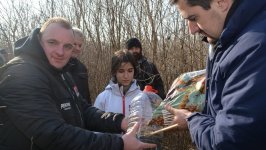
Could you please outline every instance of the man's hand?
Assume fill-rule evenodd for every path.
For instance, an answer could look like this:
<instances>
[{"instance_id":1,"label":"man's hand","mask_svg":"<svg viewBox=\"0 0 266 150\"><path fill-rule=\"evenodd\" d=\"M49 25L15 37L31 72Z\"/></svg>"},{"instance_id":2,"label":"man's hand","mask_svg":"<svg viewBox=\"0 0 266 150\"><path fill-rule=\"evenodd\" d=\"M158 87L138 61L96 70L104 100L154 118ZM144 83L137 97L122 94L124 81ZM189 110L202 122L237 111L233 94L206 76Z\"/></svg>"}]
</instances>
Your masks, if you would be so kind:
<instances>
[{"instance_id":1,"label":"man's hand","mask_svg":"<svg viewBox=\"0 0 266 150\"><path fill-rule=\"evenodd\" d=\"M132 130L122 136L122 138L124 142L124 150L141 150L147 148L155 148L156 146L156 144L154 144L144 143L140 141L136 138L136 134L139 128L139 123L138 123L134 125Z\"/></svg>"},{"instance_id":2,"label":"man's hand","mask_svg":"<svg viewBox=\"0 0 266 150\"><path fill-rule=\"evenodd\" d=\"M121 123L121 129L126 132L128 127L128 120L125 116L125 119L124 117Z\"/></svg>"},{"instance_id":3,"label":"man's hand","mask_svg":"<svg viewBox=\"0 0 266 150\"><path fill-rule=\"evenodd\" d=\"M170 113L174 115L174 117L172 123L173 124L178 124L179 129L188 129L188 125L186 119L186 118L192 114L190 111L183 109L176 109L171 106L168 104L166 104L165 107L166 110L170 112Z\"/></svg>"}]
</instances>

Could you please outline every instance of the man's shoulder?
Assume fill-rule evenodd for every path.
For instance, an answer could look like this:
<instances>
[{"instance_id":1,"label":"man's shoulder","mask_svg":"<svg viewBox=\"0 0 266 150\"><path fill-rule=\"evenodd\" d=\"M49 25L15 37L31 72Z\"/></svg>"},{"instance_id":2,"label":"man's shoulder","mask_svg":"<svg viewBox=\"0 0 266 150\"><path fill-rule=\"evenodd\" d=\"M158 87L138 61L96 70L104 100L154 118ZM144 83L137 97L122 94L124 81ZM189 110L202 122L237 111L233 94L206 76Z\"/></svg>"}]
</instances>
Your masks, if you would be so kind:
<instances>
[{"instance_id":1,"label":"man's shoulder","mask_svg":"<svg viewBox=\"0 0 266 150\"><path fill-rule=\"evenodd\" d=\"M154 65L154 63L147 58L148 57L142 56L140 60L140 63L145 64Z\"/></svg>"},{"instance_id":2,"label":"man's shoulder","mask_svg":"<svg viewBox=\"0 0 266 150\"><path fill-rule=\"evenodd\" d=\"M36 63L21 59L16 59L18 60L11 61L7 63L7 67L10 68L14 68L15 72L17 69L17 71L21 71L25 72L29 71L30 72L35 71L40 69L37 69L42 67L40 66Z\"/></svg>"},{"instance_id":3,"label":"man's shoulder","mask_svg":"<svg viewBox=\"0 0 266 150\"><path fill-rule=\"evenodd\" d=\"M85 64L78 59L77 60L77 65L83 68L86 68Z\"/></svg>"},{"instance_id":4,"label":"man's shoulder","mask_svg":"<svg viewBox=\"0 0 266 150\"><path fill-rule=\"evenodd\" d=\"M16 59L18 60L13 60L9 62L4 66L1 69L1 75L6 76L11 76L18 79L25 79L25 82L27 82L31 80L36 77L37 78L42 78L44 77L46 73L44 72L42 68L41 68L37 65L36 64L21 60L22 59Z\"/></svg>"},{"instance_id":5,"label":"man's shoulder","mask_svg":"<svg viewBox=\"0 0 266 150\"><path fill-rule=\"evenodd\" d=\"M143 66L150 67L153 69L157 67L156 66L153 62L146 58L144 60L143 58L142 64Z\"/></svg>"},{"instance_id":6,"label":"man's shoulder","mask_svg":"<svg viewBox=\"0 0 266 150\"><path fill-rule=\"evenodd\" d=\"M71 68L74 68L70 70L77 70L75 69L80 70L87 70L87 68L84 63L83 63L77 58L71 58L68 65L70 65Z\"/></svg>"}]
</instances>

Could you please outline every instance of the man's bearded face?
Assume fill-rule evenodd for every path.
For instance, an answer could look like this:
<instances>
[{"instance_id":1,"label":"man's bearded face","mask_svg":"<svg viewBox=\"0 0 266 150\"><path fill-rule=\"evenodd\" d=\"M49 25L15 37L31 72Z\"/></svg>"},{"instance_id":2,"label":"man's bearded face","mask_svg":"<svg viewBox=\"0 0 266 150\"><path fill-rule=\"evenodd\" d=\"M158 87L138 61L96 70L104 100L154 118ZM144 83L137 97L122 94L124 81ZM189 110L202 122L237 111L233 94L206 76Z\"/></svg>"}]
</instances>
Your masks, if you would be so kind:
<instances>
[{"instance_id":1,"label":"man's bearded face","mask_svg":"<svg viewBox=\"0 0 266 150\"><path fill-rule=\"evenodd\" d=\"M138 47L132 47L132 48L128 50L132 53L136 60L137 60L141 59L142 55L141 49Z\"/></svg>"}]
</instances>

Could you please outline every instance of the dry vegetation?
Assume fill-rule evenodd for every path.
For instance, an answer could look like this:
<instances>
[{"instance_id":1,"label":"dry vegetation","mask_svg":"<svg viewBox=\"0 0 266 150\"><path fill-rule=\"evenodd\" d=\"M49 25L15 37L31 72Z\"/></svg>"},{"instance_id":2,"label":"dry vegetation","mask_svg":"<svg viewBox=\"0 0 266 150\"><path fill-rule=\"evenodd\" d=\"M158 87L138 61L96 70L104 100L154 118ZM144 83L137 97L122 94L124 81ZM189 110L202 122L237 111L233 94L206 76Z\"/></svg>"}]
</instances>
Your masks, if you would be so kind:
<instances>
[{"instance_id":1,"label":"dry vegetation","mask_svg":"<svg viewBox=\"0 0 266 150\"><path fill-rule=\"evenodd\" d=\"M56 0L10 0L8 1L0 1L0 48L8 48L12 54L13 44L16 40L29 34L33 28L39 27L48 17L59 16L65 17L71 21L74 26L81 28L86 36L86 43L84 51L80 59L87 65L89 72L89 82L91 95L93 100L103 89L110 78L110 63L113 52L124 47L125 41L131 37L137 37L143 42L143 54L156 64L165 84L166 91L178 74L189 71L202 69L205 67L206 45L201 42L199 36L190 36L185 23L179 15L174 6L170 6L167 0Z\"/></svg>"}]
</instances>

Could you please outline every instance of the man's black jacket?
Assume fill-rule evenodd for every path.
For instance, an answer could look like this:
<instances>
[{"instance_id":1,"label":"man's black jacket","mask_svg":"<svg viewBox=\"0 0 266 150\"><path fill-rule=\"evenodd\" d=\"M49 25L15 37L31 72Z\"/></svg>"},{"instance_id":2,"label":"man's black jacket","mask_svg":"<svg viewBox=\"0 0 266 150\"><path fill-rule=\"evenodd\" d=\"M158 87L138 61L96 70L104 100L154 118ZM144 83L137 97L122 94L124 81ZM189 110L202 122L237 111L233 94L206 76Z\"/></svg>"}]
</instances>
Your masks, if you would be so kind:
<instances>
[{"instance_id":1,"label":"man's black jacket","mask_svg":"<svg viewBox=\"0 0 266 150\"><path fill-rule=\"evenodd\" d=\"M15 53L17 57L10 61L0 72L0 106L8 106L5 109L0 111L0 124L0 150L86 150L90 149L107 150L114 150L123 149L123 142L122 138L112 134L98 134L91 131L121 132L121 123L123 116L115 114L106 114L93 107L88 106L80 97L70 74L62 70L58 70L49 65L48 61L40 44L37 38L40 29L36 29L29 38L23 38L16 43L16 48Z\"/></svg>"},{"instance_id":2,"label":"man's black jacket","mask_svg":"<svg viewBox=\"0 0 266 150\"><path fill-rule=\"evenodd\" d=\"M138 71L136 76L137 82L140 87L141 90L143 90L146 85L150 85L154 87L153 88L157 90L159 92L157 94L163 99L165 98L165 94L164 85L159 72L155 65L151 62L148 61L146 57L142 56L140 60L138 60Z\"/></svg>"},{"instance_id":3,"label":"man's black jacket","mask_svg":"<svg viewBox=\"0 0 266 150\"><path fill-rule=\"evenodd\" d=\"M91 100L89 91L88 76L88 71L86 67L81 61L76 58L71 58L68 65L68 70L71 74L78 88L79 92L84 99L90 104L91 104Z\"/></svg>"}]
</instances>

